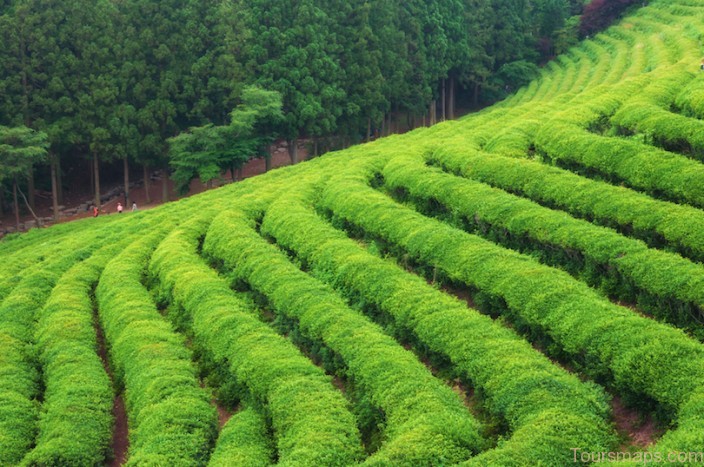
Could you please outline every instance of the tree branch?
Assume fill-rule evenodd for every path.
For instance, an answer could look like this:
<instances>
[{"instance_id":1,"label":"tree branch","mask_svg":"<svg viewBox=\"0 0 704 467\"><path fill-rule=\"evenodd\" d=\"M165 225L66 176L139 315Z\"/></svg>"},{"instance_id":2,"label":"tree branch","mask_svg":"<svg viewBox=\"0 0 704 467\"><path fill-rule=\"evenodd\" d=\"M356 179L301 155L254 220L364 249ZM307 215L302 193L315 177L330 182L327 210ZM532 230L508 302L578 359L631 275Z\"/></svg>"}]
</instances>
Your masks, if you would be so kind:
<instances>
[{"instance_id":1,"label":"tree branch","mask_svg":"<svg viewBox=\"0 0 704 467\"><path fill-rule=\"evenodd\" d=\"M22 191L18 185L17 188L18 191L22 197L28 209L36 221L38 226L39 226L41 221L40 220L30 206L27 199Z\"/></svg>"}]
</instances>

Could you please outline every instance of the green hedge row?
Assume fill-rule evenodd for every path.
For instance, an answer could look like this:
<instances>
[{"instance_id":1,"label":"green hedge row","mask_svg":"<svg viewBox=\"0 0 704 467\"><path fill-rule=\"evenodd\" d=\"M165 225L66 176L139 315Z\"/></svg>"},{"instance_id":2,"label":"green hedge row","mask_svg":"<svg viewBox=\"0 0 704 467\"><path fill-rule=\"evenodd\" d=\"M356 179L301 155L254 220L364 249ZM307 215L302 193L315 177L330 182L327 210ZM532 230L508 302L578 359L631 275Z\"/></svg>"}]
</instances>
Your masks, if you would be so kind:
<instances>
[{"instance_id":1,"label":"green hedge row","mask_svg":"<svg viewBox=\"0 0 704 467\"><path fill-rule=\"evenodd\" d=\"M596 226L586 221L576 219L561 211L555 211L483 184L445 174L437 169L426 167L421 159L414 157L396 157L384 167L383 174L386 185L391 190L399 190L424 207L423 211L435 216L439 213L436 204L452 215L454 221L472 233L476 233L514 249L539 252L546 262L557 264L591 285L600 288L615 298L633 303L659 318L685 327L700 338L704 338L700 323L704 316L704 267L674 254L648 248L644 243L622 236L610 229Z\"/></svg>"},{"instance_id":2,"label":"green hedge row","mask_svg":"<svg viewBox=\"0 0 704 467\"><path fill-rule=\"evenodd\" d=\"M536 150L555 164L606 177L615 182L623 182L634 188L669 200L691 204L700 207L704 206L704 166L698 162L630 139L602 136L589 132L587 128L616 111L622 99L635 91L623 85L618 92L605 93L589 103L582 102L571 105L569 109L557 114L540 128L534 137ZM632 86L644 84L640 78L626 83Z\"/></svg>"},{"instance_id":3,"label":"green hedge row","mask_svg":"<svg viewBox=\"0 0 704 467\"><path fill-rule=\"evenodd\" d=\"M34 360L33 339L33 316L36 309L40 308L50 292L57 277L47 270L34 272L27 275L4 301L0 308L0 465L13 465L19 463L35 441L39 405L36 399L40 394L40 376Z\"/></svg>"},{"instance_id":4,"label":"green hedge row","mask_svg":"<svg viewBox=\"0 0 704 467\"><path fill-rule=\"evenodd\" d=\"M154 224L149 221L129 224L115 237L111 229L101 229L109 235L94 243L103 246L88 259L74 266L61 277L43 308L36 313L35 341L45 387L39 422L39 433L34 449L22 460L25 465L102 465L109 456L113 420L112 411L114 395L111 382L97 353L98 344L94 324L94 312L93 291L106 264L128 243L138 234Z\"/></svg>"},{"instance_id":5,"label":"green hedge row","mask_svg":"<svg viewBox=\"0 0 704 467\"><path fill-rule=\"evenodd\" d=\"M289 261L285 255L254 231L254 222L244 216L238 217L233 214L212 227L209 233L215 240L206 239L205 253L222 263L225 269L234 271L235 277L248 283L251 288L265 296L275 312L297 322L297 330L307 339L325 346L344 362L346 378L385 416L382 445L366 462L372 465L429 465L455 463L467 458L481 449L483 445L479 424L471 415L454 392L433 376L417 358L384 332L379 326L350 308L331 288L305 273Z\"/></svg>"},{"instance_id":6,"label":"green hedge row","mask_svg":"<svg viewBox=\"0 0 704 467\"><path fill-rule=\"evenodd\" d=\"M39 423L39 434L34 448L24 459L23 463L29 465L99 465L105 463L111 441L113 420L112 411L114 394L110 380L97 353L97 342L93 318L92 291L105 264L116 252L116 248L108 245L89 259L73 267L61 277L43 309L38 314L36 334L37 349L43 373L45 388Z\"/></svg>"},{"instance_id":7,"label":"green hedge row","mask_svg":"<svg viewBox=\"0 0 704 467\"><path fill-rule=\"evenodd\" d=\"M665 438L668 446L676 445L683 451L699 449L704 443L704 431L701 418L696 411L704 409L704 346L688 337L680 330L658 323L612 304L564 272L542 265L531 259L423 216L397 203L366 185L368 174L332 177L322 197L321 205L343 219L401 249L418 262L436 267L450 279L481 291L486 301L502 306L505 312L513 316L517 325L545 334L589 374L608 381L618 393L632 394L655 401L663 412L673 416L680 429L671 430Z\"/></svg>"},{"instance_id":8,"label":"green hedge row","mask_svg":"<svg viewBox=\"0 0 704 467\"><path fill-rule=\"evenodd\" d=\"M195 343L209 351L216 364L223 368L228 368L234 383L242 386L246 392L242 397L249 397L266 410L266 415L272 426L279 462L285 465L344 465L353 463L362 457L361 439L352 416L341 393L334 388L329 377L307 359L285 338L279 335L250 311L250 306L241 301L222 278L204 263L197 253L199 240L208 228L207 222L200 220L179 227L160 244L150 263L150 274L160 282L160 290L181 312L189 315ZM216 231L228 225L229 213L224 213L214 219L206 244L207 249L216 248Z\"/></svg>"},{"instance_id":9,"label":"green hedge row","mask_svg":"<svg viewBox=\"0 0 704 467\"><path fill-rule=\"evenodd\" d=\"M182 337L175 333L168 322L159 314L148 291L141 283L149 256L173 221L165 219L160 226L131 244L105 266L96 290L99 316L109 350L116 386L124 387L130 434L129 465L205 465L217 431L217 416L206 392L200 387L191 358Z\"/></svg>"},{"instance_id":10,"label":"green hedge row","mask_svg":"<svg viewBox=\"0 0 704 467\"><path fill-rule=\"evenodd\" d=\"M573 215L613 228L624 234L640 238L653 247L671 247L681 254L697 261L704 261L704 213L699 209L658 200L626 188L591 180L558 168L548 166L532 161L489 155L467 147L459 148L450 146L437 150L428 155L429 162L456 174L488 184L531 199L548 207L565 210Z\"/></svg>"},{"instance_id":11,"label":"green hedge row","mask_svg":"<svg viewBox=\"0 0 704 467\"><path fill-rule=\"evenodd\" d=\"M640 133L657 145L669 150L688 152L690 157L700 160L704 160L704 122L674 113L669 110L678 93L693 79L694 74L682 71L662 79L658 80L651 84L642 92L628 100L611 118L611 123L622 129L635 133Z\"/></svg>"},{"instance_id":12,"label":"green hedge row","mask_svg":"<svg viewBox=\"0 0 704 467\"><path fill-rule=\"evenodd\" d=\"M680 90L674 101L675 108L680 110L684 115L700 119L704 119L704 78L700 75L698 78L691 81L685 88Z\"/></svg>"},{"instance_id":13,"label":"green hedge row","mask_svg":"<svg viewBox=\"0 0 704 467\"><path fill-rule=\"evenodd\" d=\"M605 422L608 411L604 393L553 364L513 332L429 285L422 279L385 260L366 252L360 245L326 223L302 203L297 194L276 200L267 213L261 227L263 232L274 237L280 244L294 251L318 273L356 301L373 304L385 314L393 318L393 325L411 335L431 352L449 360L459 376L468 381L480 393L489 412L508 423L512 436L500 442L499 446L473 458L477 465L558 465L567 461L571 445L588 446L598 451L609 448L614 441ZM387 222L387 227L391 228L396 222Z\"/></svg>"},{"instance_id":14,"label":"green hedge row","mask_svg":"<svg viewBox=\"0 0 704 467\"><path fill-rule=\"evenodd\" d=\"M86 223L79 222L73 231L65 224L60 224L50 229L34 229L16 238L0 242L0 255L3 259L0 271L0 301L6 297L19 282L25 274L40 263L55 258L58 252L65 251L71 251L75 246L75 239L86 235L86 239L100 231L106 226L106 222L99 222L89 227Z\"/></svg>"},{"instance_id":15,"label":"green hedge row","mask_svg":"<svg viewBox=\"0 0 704 467\"><path fill-rule=\"evenodd\" d=\"M36 315L50 295L52 289L62 274L77 262L86 258L94 248L88 240L93 237L76 236L73 241L65 244L70 253L55 257L27 271L21 280L0 305L0 465L11 465L19 463L35 442L39 412L39 404L38 400L41 396L40 374L34 342L35 322Z\"/></svg>"},{"instance_id":16,"label":"green hedge row","mask_svg":"<svg viewBox=\"0 0 704 467\"><path fill-rule=\"evenodd\" d=\"M272 464L274 452L265 417L259 410L253 407L247 407L234 414L222 428L213 453L208 464L209 467L230 467L234 466L247 467L264 467Z\"/></svg>"},{"instance_id":17,"label":"green hedge row","mask_svg":"<svg viewBox=\"0 0 704 467\"><path fill-rule=\"evenodd\" d=\"M503 124L487 124L478 129L473 128L471 134L474 139L478 135L486 135L486 143L481 147L484 151L499 155L520 158L529 157L529 151L533 143L534 134L544 122L545 114L553 111L568 103L575 96L571 94L563 94L548 102L542 102L529 105L530 111L517 115L513 115L511 119Z\"/></svg>"}]
</instances>

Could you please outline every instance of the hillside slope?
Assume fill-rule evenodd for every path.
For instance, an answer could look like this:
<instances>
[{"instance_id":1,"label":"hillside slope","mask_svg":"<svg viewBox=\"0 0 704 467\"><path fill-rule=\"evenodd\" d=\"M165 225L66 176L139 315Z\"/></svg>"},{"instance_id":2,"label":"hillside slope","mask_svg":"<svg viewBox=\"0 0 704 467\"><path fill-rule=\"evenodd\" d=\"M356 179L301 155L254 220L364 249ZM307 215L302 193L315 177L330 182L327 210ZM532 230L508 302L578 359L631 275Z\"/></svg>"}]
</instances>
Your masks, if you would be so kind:
<instances>
[{"instance_id":1,"label":"hillside slope","mask_svg":"<svg viewBox=\"0 0 704 467\"><path fill-rule=\"evenodd\" d=\"M699 72L704 28L704 0L656 0L549 65L540 78L504 102L466 118L380 140L275 171L152 210L86 220L35 231L0 242L0 463L100 464L111 457L114 394L124 395L129 423L129 463L157 465L347 465L361 462L373 465L562 465L606 456L636 462L656 459L695 462L704 460L704 127L704 72ZM656 428L645 438L618 419L624 408ZM221 428L215 407L236 413Z\"/></svg>"}]
</instances>

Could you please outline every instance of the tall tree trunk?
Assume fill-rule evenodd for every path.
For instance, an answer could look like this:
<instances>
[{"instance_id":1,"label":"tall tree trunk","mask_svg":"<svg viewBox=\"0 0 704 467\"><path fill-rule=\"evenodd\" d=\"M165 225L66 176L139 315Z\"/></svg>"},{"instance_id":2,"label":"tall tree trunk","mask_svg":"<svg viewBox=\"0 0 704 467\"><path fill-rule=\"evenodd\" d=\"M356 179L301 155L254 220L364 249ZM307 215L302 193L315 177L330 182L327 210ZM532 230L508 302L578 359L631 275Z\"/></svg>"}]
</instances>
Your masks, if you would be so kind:
<instances>
[{"instance_id":1,"label":"tall tree trunk","mask_svg":"<svg viewBox=\"0 0 704 467\"><path fill-rule=\"evenodd\" d=\"M298 163L298 150L297 139L293 139L288 141L288 145L289 155L291 160L291 164L294 165Z\"/></svg>"},{"instance_id":2,"label":"tall tree trunk","mask_svg":"<svg viewBox=\"0 0 704 467\"><path fill-rule=\"evenodd\" d=\"M455 78L450 76L449 81L448 104L448 119L455 119Z\"/></svg>"},{"instance_id":3,"label":"tall tree trunk","mask_svg":"<svg viewBox=\"0 0 704 467\"><path fill-rule=\"evenodd\" d=\"M27 49L24 31L19 31L21 63L21 77L23 92L22 102L25 126L30 127L29 104L29 89L28 80Z\"/></svg>"},{"instance_id":4,"label":"tall tree trunk","mask_svg":"<svg viewBox=\"0 0 704 467\"><path fill-rule=\"evenodd\" d=\"M89 162L90 185L90 189L92 193L95 193L95 189L94 162L92 158L91 158ZM97 207L98 205L94 203Z\"/></svg>"},{"instance_id":5,"label":"tall tree trunk","mask_svg":"<svg viewBox=\"0 0 704 467\"><path fill-rule=\"evenodd\" d=\"M366 140L368 143L371 139L371 118L369 117L367 121L367 125Z\"/></svg>"},{"instance_id":6,"label":"tall tree trunk","mask_svg":"<svg viewBox=\"0 0 704 467\"><path fill-rule=\"evenodd\" d=\"M59 207L58 196L58 190L57 169L56 156L52 155L50 164L51 174L52 197L52 201L53 213L54 221L58 221L59 217L59 212L58 205Z\"/></svg>"},{"instance_id":7,"label":"tall tree trunk","mask_svg":"<svg viewBox=\"0 0 704 467\"><path fill-rule=\"evenodd\" d=\"M146 201L147 205L151 203L150 190L150 183L148 166L145 163L143 166L143 182L145 193Z\"/></svg>"},{"instance_id":8,"label":"tall tree trunk","mask_svg":"<svg viewBox=\"0 0 704 467\"><path fill-rule=\"evenodd\" d=\"M99 168L99 163L97 151L93 151L93 171L94 175L93 175L95 182L95 205L100 207L101 203L100 196L100 191Z\"/></svg>"},{"instance_id":9,"label":"tall tree trunk","mask_svg":"<svg viewBox=\"0 0 704 467\"><path fill-rule=\"evenodd\" d=\"M385 136L386 126L386 115L383 115L381 125L380 132L379 136L381 137Z\"/></svg>"},{"instance_id":10,"label":"tall tree trunk","mask_svg":"<svg viewBox=\"0 0 704 467\"><path fill-rule=\"evenodd\" d=\"M168 178L168 171L165 167L162 171L162 203L167 203L169 200Z\"/></svg>"},{"instance_id":11,"label":"tall tree trunk","mask_svg":"<svg viewBox=\"0 0 704 467\"><path fill-rule=\"evenodd\" d=\"M17 195L17 179L16 176L13 180L13 196L14 208L16 223L16 228L19 232L20 226L19 207Z\"/></svg>"},{"instance_id":12,"label":"tall tree trunk","mask_svg":"<svg viewBox=\"0 0 704 467\"><path fill-rule=\"evenodd\" d=\"M60 157L57 153L54 156L56 171L57 195L57 201L59 205L63 204L64 200L63 188L62 183L62 173Z\"/></svg>"},{"instance_id":13,"label":"tall tree trunk","mask_svg":"<svg viewBox=\"0 0 704 467\"><path fill-rule=\"evenodd\" d=\"M313 137L313 156L316 157L319 155L319 141L317 137Z\"/></svg>"},{"instance_id":14,"label":"tall tree trunk","mask_svg":"<svg viewBox=\"0 0 704 467\"><path fill-rule=\"evenodd\" d=\"M30 206L32 210L36 210L35 199L35 187L34 166L30 170L28 177L28 192L27 194L29 206Z\"/></svg>"},{"instance_id":15,"label":"tall tree trunk","mask_svg":"<svg viewBox=\"0 0 704 467\"><path fill-rule=\"evenodd\" d=\"M437 113L436 111L437 103L435 99L434 99L430 101L429 112L429 120L430 126L435 125L437 122Z\"/></svg>"},{"instance_id":16,"label":"tall tree trunk","mask_svg":"<svg viewBox=\"0 0 704 467\"><path fill-rule=\"evenodd\" d=\"M125 209L129 204L129 165L127 155L123 159L124 184L124 203Z\"/></svg>"},{"instance_id":17,"label":"tall tree trunk","mask_svg":"<svg viewBox=\"0 0 704 467\"><path fill-rule=\"evenodd\" d=\"M242 180L243 178L243 168L241 165L237 170L237 180Z\"/></svg>"},{"instance_id":18,"label":"tall tree trunk","mask_svg":"<svg viewBox=\"0 0 704 467\"><path fill-rule=\"evenodd\" d=\"M272 157L271 148L270 146L265 156L265 172L267 172L271 170L271 161Z\"/></svg>"},{"instance_id":19,"label":"tall tree trunk","mask_svg":"<svg viewBox=\"0 0 704 467\"><path fill-rule=\"evenodd\" d=\"M446 119L447 114L446 109L446 79L443 79L442 82L441 97L442 101L441 112L441 121L445 121Z\"/></svg>"}]
</instances>

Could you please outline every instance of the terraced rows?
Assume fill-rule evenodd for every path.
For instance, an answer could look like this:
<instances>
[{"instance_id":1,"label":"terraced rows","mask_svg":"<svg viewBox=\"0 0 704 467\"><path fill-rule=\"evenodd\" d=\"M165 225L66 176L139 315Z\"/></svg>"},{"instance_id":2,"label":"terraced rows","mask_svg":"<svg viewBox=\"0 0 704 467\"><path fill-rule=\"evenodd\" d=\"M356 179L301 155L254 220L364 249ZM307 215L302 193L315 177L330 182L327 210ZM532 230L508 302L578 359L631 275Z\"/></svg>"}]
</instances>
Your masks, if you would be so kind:
<instances>
[{"instance_id":1,"label":"terraced rows","mask_svg":"<svg viewBox=\"0 0 704 467\"><path fill-rule=\"evenodd\" d=\"M113 398L125 398L129 446L128 465L567 465L585 453L628 451L627 459L679 459L693 464L704 461L704 144L702 137L704 75L698 71L704 0L655 0L546 67L542 76L502 103L465 118L359 146L145 212L89 219L4 239L0 247L0 465L100 465L112 461ZM613 409L614 398L659 428L645 443L621 429Z\"/></svg>"}]
</instances>

